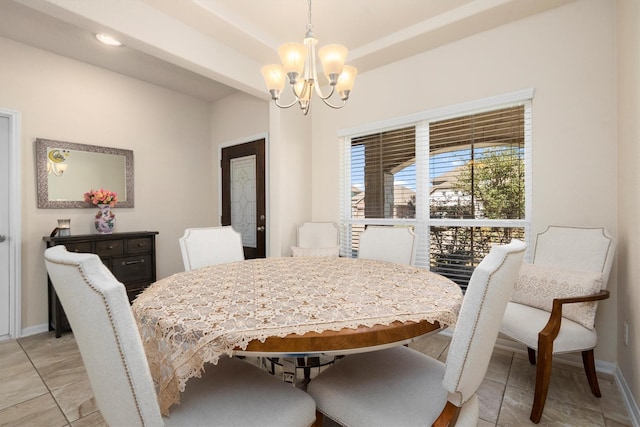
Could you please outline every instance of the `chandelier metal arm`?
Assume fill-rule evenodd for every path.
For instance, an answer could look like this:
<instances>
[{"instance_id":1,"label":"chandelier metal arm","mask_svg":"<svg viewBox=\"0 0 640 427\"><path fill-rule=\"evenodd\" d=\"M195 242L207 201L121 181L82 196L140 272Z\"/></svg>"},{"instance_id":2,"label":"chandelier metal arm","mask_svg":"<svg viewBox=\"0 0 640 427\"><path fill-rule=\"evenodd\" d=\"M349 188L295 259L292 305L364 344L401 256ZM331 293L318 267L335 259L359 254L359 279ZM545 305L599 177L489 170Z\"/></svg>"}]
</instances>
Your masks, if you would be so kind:
<instances>
[{"instance_id":1,"label":"chandelier metal arm","mask_svg":"<svg viewBox=\"0 0 640 427\"><path fill-rule=\"evenodd\" d=\"M279 108L289 108L299 102L306 116L310 106L310 99L306 101L306 106L305 103L305 99L304 95L305 90L315 91L318 96L324 103L326 105L334 109L342 109L346 104L346 99L342 99L342 104L338 105L332 104L329 100L335 92L335 86L331 85L331 90L329 94L323 95L316 84L310 79L305 85L301 93L296 93L295 85L291 84L291 89L295 98L289 105L284 105L279 102L280 98L272 95L272 99Z\"/></svg>"},{"instance_id":2,"label":"chandelier metal arm","mask_svg":"<svg viewBox=\"0 0 640 427\"><path fill-rule=\"evenodd\" d=\"M335 90L335 86L333 85L332 84L331 89L328 95L324 96L321 91L319 87L319 85L315 85L315 91L319 98L326 100L328 99L334 94Z\"/></svg>"},{"instance_id":3,"label":"chandelier metal arm","mask_svg":"<svg viewBox=\"0 0 640 427\"><path fill-rule=\"evenodd\" d=\"M274 99L275 105L281 108L286 109L291 107L295 105L298 101L297 97L293 102L287 105L283 105L279 103L279 99Z\"/></svg>"},{"instance_id":4,"label":"chandelier metal arm","mask_svg":"<svg viewBox=\"0 0 640 427\"><path fill-rule=\"evenodd\" d=\"M343 108L346 104L346 101L344 100L342 101L342 105L334 105L330 103L327 99L323 98L321 98L324 103L328 106L334 109L339 109Z\"/></svg>"}]
</instances>

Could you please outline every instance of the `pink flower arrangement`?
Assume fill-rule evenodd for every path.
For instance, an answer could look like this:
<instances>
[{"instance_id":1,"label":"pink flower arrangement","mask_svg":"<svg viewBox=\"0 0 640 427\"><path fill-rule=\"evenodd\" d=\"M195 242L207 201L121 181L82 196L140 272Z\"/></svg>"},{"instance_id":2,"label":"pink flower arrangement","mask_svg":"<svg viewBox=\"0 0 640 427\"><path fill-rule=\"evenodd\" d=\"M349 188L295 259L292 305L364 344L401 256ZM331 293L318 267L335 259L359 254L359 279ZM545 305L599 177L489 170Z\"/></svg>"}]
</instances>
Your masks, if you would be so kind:
<instances>
[{"instance_id":1,"label":"pink flower arrangement","mask_svg":"<svg viewBox=\"0 0 640 427\"><path fill-rule=\"evenodd\" d=\"M108 190L101 189L99 190L93 190L94 189L84 194L84 201L90 203L94 205L107 204L111 207L114 207L118 201L117 194Z\"/></svg>"}]
</instances>

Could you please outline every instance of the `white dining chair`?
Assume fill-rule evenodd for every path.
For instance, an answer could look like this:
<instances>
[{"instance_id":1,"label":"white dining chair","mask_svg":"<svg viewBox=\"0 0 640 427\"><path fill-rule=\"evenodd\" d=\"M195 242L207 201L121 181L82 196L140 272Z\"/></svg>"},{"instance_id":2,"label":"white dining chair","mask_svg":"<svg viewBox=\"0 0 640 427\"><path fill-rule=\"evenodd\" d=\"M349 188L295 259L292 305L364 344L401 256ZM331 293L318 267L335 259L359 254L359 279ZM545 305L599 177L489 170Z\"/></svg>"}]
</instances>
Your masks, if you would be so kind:
<instances>
[{"instance_id":1,"label":"white dining chair","mask_svg":"<svg viewBox=\"0 0 640 427\"><path fill-rule=\"evenodd\" d=\"M513 240L510 244L493 247L490 252L475 269L464 297L449 349L446 364L408 347L398 346L389 349L347 356L332 367L312 379L307 389L316 402L319 425L324 415L347 427L458 425L456 426L476 426L479 418L479 405L476 392L486 373L504 311L516 281L526 247L524 242Z\"/></svg>"},{"instance_id":2,"label":"white dining chair","mask_svg":"<svg viewBox=\"0 0 640 427\"><path fill-rule=\"evenodd\" d=\"M217 365L208 365L201 378L194 378L187 383L186 389L180 396L180 404L172 406L169 417L162 417L144 349L124 287L103 264L96 254L69 253L64 246L59 245L45 250L45 263L50 278L65 311L81 354L97 404L105 421L111 426L159 426L163 425L188 426L312 426L315 419L315 405L312 399L302 391L288 385L256 367L236 358L222 357Z\"/></svg>"},{"instance_id":3,"label":"white dining chair","mask_svg":"<svg viewBox=\"0 0 640 427\"><path fill-rule=\"evenodd\" d=\"M536 365L536 352L538 353L536 370L535 389L530 419L537 424L541 419L551 379L553 354L578 352L582 354L583 365L592 394L597 397L601 397L595 366L594 349L597 345L597 333L595 327L597 301L609 298L609 293L606 288L615 252L615 241L602 226L593 228L551 226L537 236L532 264L524 264L520 276L506 309L500 332L506 336L527 346L530 364Z\"/></svg>"},{"instance_id":4,"label":"white dining chair","mask_svg":"<svg viewBox=\"0 0 640 427\"><path fill-rule=\"evenodd\" d=\"M220 227L192 228L186 228L184 234L179 240L185 271L222 263L240 261L244 260L244 254L241 234L236 231L230 226L222 226Z\"/></svg>"},{"instance_id":5,"label":"white dining chair","mask_svg":"<svg viewBox=\"0 0 640 427\"><path fill-rule=\"evenodd\" d=\"M416 237L414 232L408 227L382 226L368 226L360 235L359 241L358 258L393 262L406 265L414 265L416 248Z\"/></svg>"},{"instance_id":6,"label":"white dining chair","mask_svg":"<svg viewBox=\"0 0 640 427\"><path fill-rule=\"evenodd\" d=\"M292 256L313 256L317 257L334 256L339 256L339 231L337 225L332 222L307 222L298 227L297 232L297 246L291 246Z\"/></svg>"}]
</instances>

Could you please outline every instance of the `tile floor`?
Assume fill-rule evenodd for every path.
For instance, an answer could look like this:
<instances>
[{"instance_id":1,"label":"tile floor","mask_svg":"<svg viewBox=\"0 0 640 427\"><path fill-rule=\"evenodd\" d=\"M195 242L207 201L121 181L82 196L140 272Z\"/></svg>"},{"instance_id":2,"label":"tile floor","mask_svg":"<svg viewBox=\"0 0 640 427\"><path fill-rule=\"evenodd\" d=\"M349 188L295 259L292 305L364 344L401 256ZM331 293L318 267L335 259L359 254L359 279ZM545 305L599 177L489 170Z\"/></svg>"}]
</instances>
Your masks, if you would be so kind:
<instances>
[{"instance_id":1,"label":"tile floor","mask_svg":"<svg viewBox=\"0 0 640 427\"><path fill-rule=\"evenodd\" d=\"M81 358L72 334L67 333L57 340L52 333L44 333L0 343L0 426L106 426L95 403ZM632 426L616 385L612 378L602 375L599 382L603 397L598 399L591 395L585 376L580 368L555 363L548 399L540 426L605 426L609 427ZM479 391L480 405L480 427L495 426L516 426L533 425L528 418L533 393L535 370L528 362L525 354L495 349L489 369ZM445 360L450 338L442 335L431 335L415 342L411 346L427 354ZM326 420L325 427L336 425L331 420Z\"/></svg>"}]
</instances>

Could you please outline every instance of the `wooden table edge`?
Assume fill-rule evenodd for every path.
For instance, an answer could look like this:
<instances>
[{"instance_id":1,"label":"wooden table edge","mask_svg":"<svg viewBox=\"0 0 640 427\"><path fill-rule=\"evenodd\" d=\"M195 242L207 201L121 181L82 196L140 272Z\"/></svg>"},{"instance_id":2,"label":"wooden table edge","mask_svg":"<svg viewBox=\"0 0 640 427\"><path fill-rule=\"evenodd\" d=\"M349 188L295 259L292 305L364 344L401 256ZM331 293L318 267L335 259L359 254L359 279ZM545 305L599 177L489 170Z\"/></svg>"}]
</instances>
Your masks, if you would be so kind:
<instances>
[{"instance_id":1,"label":"wooden table edge","mask_svg":"<svg viewBox=\"0 0 640 427\"><path fill-rule=\"evenodd\" d=\"M394 322L389 325L375 325L371 327L361 326L355 329L349 328L344 328L339 331L309 332L302 335L290 334L284 337L269 337L263 343L256 339L249 342L247 348L243 350L236 348L239 352L272 353L317 353L345 351L404 342L413 338L441 329L439 322L430 322L425 320L418 322Z\"/></svg>"}]
</instances>

